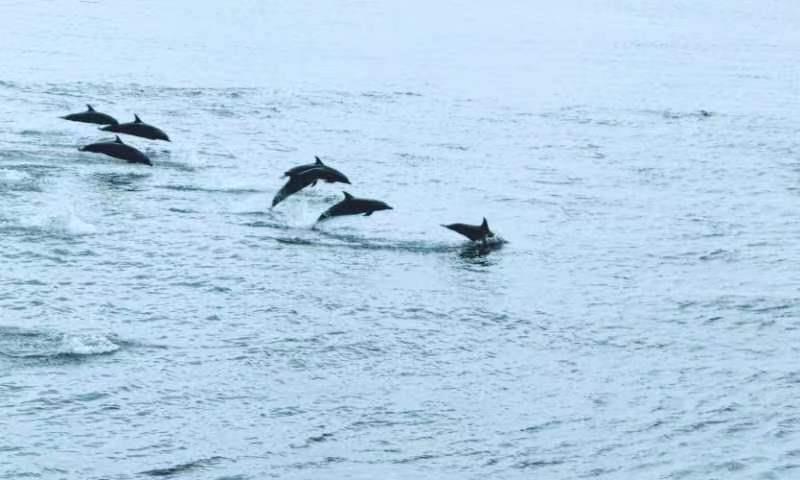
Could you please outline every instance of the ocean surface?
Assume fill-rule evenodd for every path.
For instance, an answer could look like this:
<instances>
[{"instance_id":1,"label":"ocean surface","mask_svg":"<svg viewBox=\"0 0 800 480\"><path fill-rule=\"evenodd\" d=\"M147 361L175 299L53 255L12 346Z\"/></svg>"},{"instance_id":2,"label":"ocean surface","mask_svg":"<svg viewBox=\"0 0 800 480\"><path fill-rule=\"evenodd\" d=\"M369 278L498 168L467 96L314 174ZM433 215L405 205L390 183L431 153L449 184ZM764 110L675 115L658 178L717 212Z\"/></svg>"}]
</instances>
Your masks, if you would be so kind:
<instances>
[{"instance_id":1,"label":"ocean surface","mask_svg":"<svg viewBox=\"0 0 800 480\"><path fill-rule=\"evenodd\" d=\"M795 2L770 0L492 2L130 1L0 2L0 315L0 479L525 479L800 479L800 124L800 8ZM111 137L94 126L59 119L90 104L124 121L139 117L167 131L173 143L123 138L152 157L153 168L77 151L82 145ZM283 172L316 156L348 175L353 185L318 184L269 209ZM317 215L341 198L343 191L388 202L394 210L313 225ZM483 255L440 223L479 223L483 217L506 243Z\"/></svg>"}]
</instances>

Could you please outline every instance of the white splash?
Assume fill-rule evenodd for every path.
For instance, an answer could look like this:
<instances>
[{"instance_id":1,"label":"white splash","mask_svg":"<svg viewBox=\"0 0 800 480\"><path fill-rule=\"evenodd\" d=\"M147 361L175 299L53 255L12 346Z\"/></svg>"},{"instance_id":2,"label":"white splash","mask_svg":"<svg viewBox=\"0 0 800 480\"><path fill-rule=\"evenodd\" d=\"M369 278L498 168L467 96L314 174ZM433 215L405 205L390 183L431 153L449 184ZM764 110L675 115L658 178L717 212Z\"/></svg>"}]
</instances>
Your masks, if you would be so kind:
<instances>
[{"instance_id":1,"label":"white splash","mask_svg":"<svg viewBox=\"0 0 800 480\"><path fill-rule=\"evenodd\" d=\"M64 334L61 339L61 342L57 350L57 354L76 355L95 355L115 352L121 347L107 337L99 334Z\"/></svg>"}]
</instances>

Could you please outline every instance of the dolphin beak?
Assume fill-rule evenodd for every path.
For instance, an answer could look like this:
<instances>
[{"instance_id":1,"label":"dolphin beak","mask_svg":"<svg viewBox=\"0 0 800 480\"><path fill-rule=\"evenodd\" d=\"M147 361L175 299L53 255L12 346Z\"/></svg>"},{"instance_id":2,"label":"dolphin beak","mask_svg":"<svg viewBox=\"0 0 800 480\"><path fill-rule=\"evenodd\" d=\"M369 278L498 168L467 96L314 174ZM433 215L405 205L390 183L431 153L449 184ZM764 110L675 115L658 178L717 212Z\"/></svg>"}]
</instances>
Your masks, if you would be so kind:
<instances>
[{"instance_id":1,"label":"dolphin beak","mask_svg":"<svg viewBox=\"0 0 800 480\"><path fill-rule=\"evenodd\" d=\"M78 151L85 151L85 148L87 147L80 147L79 146Z\"/></svg>"}]
</instances>

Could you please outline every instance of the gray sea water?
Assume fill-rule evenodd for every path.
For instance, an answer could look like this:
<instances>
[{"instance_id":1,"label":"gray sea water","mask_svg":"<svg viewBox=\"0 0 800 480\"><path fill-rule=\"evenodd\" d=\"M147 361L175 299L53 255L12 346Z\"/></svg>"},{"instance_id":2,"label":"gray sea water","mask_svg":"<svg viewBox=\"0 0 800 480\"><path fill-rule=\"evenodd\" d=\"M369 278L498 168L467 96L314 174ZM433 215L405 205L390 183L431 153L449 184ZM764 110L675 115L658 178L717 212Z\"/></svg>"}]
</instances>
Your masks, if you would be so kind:
<instances>
[{"instance_id":1,"label":"gray sea water","mask_svg":"<svg viewBox=\"0 0 800 480\"><path fill-rule=\"evenodd\" d=\"M800 194L799 7L790 1L663 1L461 2L68 1L0 2L0 259L0 479L408 479L576 479L787 479L800 478L800 299L798 198ZM342 197L340 184L316 186L268 209L285 169L312 161L314 154L349 175L354 195L383 199L396 209L312 226L319 213ZM109 136L95 127L58 119L89 104L126 122L136 114L169 133L172 143L125 138L153 158L152 169L77 151L77 147ZM483 216L508 244L480 256L440 223L479 223Z\"/></svg>"}]
</instances>

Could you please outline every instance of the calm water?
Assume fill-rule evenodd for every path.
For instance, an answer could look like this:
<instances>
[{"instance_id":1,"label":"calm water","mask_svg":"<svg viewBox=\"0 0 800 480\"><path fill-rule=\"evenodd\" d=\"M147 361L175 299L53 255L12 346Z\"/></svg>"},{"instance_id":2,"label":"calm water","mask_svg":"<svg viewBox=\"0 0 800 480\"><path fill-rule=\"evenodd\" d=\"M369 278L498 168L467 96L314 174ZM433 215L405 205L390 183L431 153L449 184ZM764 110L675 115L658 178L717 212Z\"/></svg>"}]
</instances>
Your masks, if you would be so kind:
<instances>
[{"instance_id":1,"label":"calm water","mask_svg":"<svg viewBox=\"0 0 800 480\"><path fill-rule=\"evenodd\" d=\"M507 1L477 7L458 2L201 2L6 2L1 4L0 155L0 479L548 478L784 479L800 476L800 299L798 198L800 194L799 8L791 2L633 2L568 0L556 6ZM319 185L268 209L286 168L312 161L315 154L351 177L350 193L385 200L396 210L312 225L318 214L341 197L340 185ZM132 166L76 148L104 137L95 127L56 118L83 109L85 102L126 122L136 114L167 131L174 143L125 138L151 156L155 167ZM483 215L508 244L486 256L471 255L461 238L438 224L479 221Z\"/></svg>"}]
</instances>

